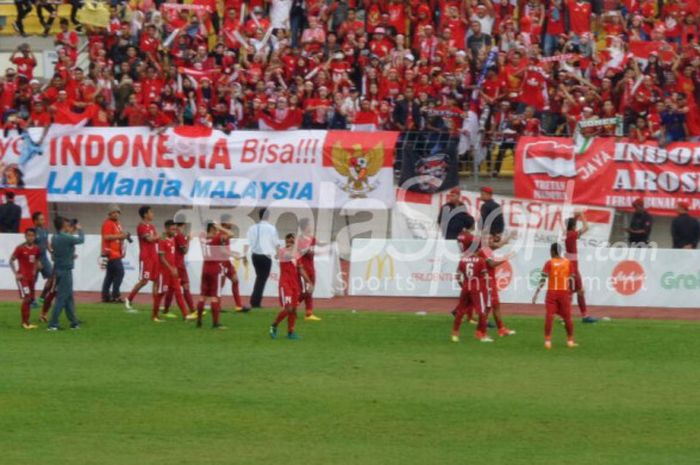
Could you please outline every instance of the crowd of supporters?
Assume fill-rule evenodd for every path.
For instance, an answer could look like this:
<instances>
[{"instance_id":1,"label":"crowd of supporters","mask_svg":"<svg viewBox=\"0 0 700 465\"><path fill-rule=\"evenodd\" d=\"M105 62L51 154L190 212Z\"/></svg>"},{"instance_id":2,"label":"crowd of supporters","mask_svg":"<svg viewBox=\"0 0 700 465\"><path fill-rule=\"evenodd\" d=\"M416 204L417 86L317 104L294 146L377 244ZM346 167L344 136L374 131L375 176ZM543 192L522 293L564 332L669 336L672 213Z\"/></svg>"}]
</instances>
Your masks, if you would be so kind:
<instances>
[{"instance_id":1,"label":"crowd of supporters","mask_svg":"<svg viewBox=\"0 0 700 465\"><path fill-rule=\"evenodd\" d=\"M193 4L140 0L127 3L112 1L109 28L100 28L63 19L55 39L59 57L53 76L44 83L33 78L36 59L27 45L20 46L11 58L13 64L0 79L0 110L6 130L87 119L90 126L150 126L158 129L172 124L201 125L229 131L241 129L332 128L443 131L462 135L464 147L494 143L511 148L519 135L573 135L579 127L582 135L626 135L641 142L652 138L663 144L700 137L700 89L699 0L655 0L500 0L496 3L486 0L194 0ZM77 30L86 35L89 63L78 67L79 41ZM603 119L605 124L577 125L581 121Z\"/></svg>"}]
</instances>

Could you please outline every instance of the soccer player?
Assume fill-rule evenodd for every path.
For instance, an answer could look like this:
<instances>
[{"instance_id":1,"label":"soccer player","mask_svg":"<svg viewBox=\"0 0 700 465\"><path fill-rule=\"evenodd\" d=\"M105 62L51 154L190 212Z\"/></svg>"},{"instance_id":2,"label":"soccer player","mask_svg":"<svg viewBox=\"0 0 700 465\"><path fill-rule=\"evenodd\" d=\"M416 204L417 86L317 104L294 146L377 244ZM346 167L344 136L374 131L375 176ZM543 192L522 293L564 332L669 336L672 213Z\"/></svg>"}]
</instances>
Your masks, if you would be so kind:
<instances>
[{"instance_id":1,"label":"soccer player","mask_svg":"<svg viewBox=\"0 0 700 465\"><path fill-rule=\"evenodd\" d=\"M175 227L177 227L177 231L174 237L175 247L175 258L178 276L182 289L182 293L190 313L196 313L196 308L190 290L190 282L188 272L186 267L185 258L189 250L190 236L186 232L186 222L179 222L176 217ZM169 310L174 293L174 289L170 288L165 297L164 310L164 315L170 316Z\"/></svg>"},{"instance_id":2,"label":"soccer player","mask_svg":"<svg viewBox=\"0 0 700 465\"><path fill-rule=\"evenodd\" d=\"M564 320L567 334L567 344L569 348L578 347L574 340L574 330L571 315L571 287L573 278L571 260L561 257L561 246L557 243L552 243L550 250L551 259L545 264L541 274L539 285L532 299L532 304L536 303L539 292L547 281L548 287L545 302L546 309L545 326L545 349L552 349L551 336L554 316L558 315Z\"/></svg>"},{"instance_id":3,"label":"soccer player","mask_svg":"<svg viewBox=\"0 0 700 465\"><path fill-rule=\"evenodd\" d=\"M128 311L135 312L131 305L138 292L150 281L153 285L152 289L152 293L154 300L159 291L157 283L159 267L159 259L157 250L158 236L156 228L152 223L154 217L154 213L150 206L141 206L138 211L141 221L137 228L137 232L139 243L139 265L140 273L139 280L134 287L125 301L125 306Z\"/></svg>"},{"instance_id":4,"label":"soccer player","mask_svg":"<svg viewBox=\"0 0 700 465\"><path fill-rule=\"evenodd\" d=\"M488 302L488 266L484 257L480 253L469 251L461 258L458 267L456 277L461 287L461 291L454 319L451 338L452 342L459 342L459 331L464 316L474 311L479 315L479 319L476 334L476 338L483 342L494 342L487 333L489 303Z\"/></svg>"},{"instance_id":5,"label":"soccer player","mask_svg":"<svg viewBox=\"0 0 700 465\"><path fill-rule=\"evenodd\" d=\"M498 260L495 257L494 250L502 247L507 244L509 238L501 239L500 235L494 234L488 236L488 245L480 249L480 252L486 261L489 279L487 280L490 308L500 337L515 335L515 331L508 328L504 325L501 315L500 308L500 301L498 291L498 284L496 278L496 271L497 267L508 261L506 259Z\"/></svg>"},{"instance_id":6,"label":"soccer player","mask_svg":"<svg viewBox=\"0 0 700 465\"><path fill-rule=\"evenodd\" d=\"M224 271L222 266L222 262L229 258L222 243L222 235L220 235L216 224L212 222L207 225L206 236L201 239L203 258L201 281L200 298L197 305L197 327L201 328L205 305L209 300L211 304L213 327L215 329L226 329L226 327L220 324L220 315L221 311L220 300L220 289L223 282L223 277Z\"/></svg>"},{"instance_id":7,"label":"soccer player","mask_svg":"<svg viewBox=\"0 0 700 465\"><path fill-rule=\"evenodd\" d=\"M297 249L300 255L299 262L310 282L302 283L302 294L300 298L305 304L305 321L321 321L321 319L313 313L313 293L303 289L314 289L315 285L315 271L314 258L317 241L313 234L313 228L309 218L304 218L300 220L299 226L301 233L297 239Z\"/></svg>"},{"instance_id":8,"label":"soccer player","mask_svg":"<svg viewBox=\"0 0 700 465\"><path fill-rule=\"evenodd\" d=\"M166 294L172 292L184 319L189 320L197 318L194 313L189 314L187 308L183 295L181 284L178 272L178 267L176 257L176 248L175 237L178 231L177 227L173 220L167 220L164 224L164 235L158 242L158 251L160 262L160 269L158 283L158 292L154 294L153 298L152 321L157 322L163 322L158 316L162 297Z\"/></svg>"},{"instance_id":9,"label":"soccer player","mask_svg":"<svg viewBox=\"0 0 700 465\"><path fill-rule=\"evenodd\" d=\"M233 254L230 250L230 241L234 235L232 231L233 227L232 218L230 215L222 215L221 220L221 226L217 228L222 237L221 238L222 245L229 251L229 257L224 261L222 263L225 278L231 281L231 287L235 305L235 310L238 312L249 312L251 308L242 304L239 287L239 280L236 268L232 262ZM243 260L247 262L247 258L244 255Z\"/></svg>"},{"instance_id":10,"label":"soccer player","mask_svg":"<svg viewBox=\"0 0 700 465\"><path fill-rule=\"evenodd\" d=\"M588 315L583 285L578 265L577 240L588 231L589 227L583 212L576 212L573 217L567 219L566 226L566 234L565 238L566 256L569 260L571 264L571 270L573 281L573 285L572 292L575 292L577 296L577 303L584 323L596 323L599 319ZM577 230L577 223L580 218L583 227Z\"/></svg>"},{"instance_id":11,"label":"soccer player","mask_svg":"<svg viewBox=\"0 0 700 465\"><path fill-rule=\"evenodd\" d=\"M276 339L278 330L278 326L286 317L288 330L287 338L291 340L297 340L298 336L295 331L296 314L299 298L302 292L301 285L301 279L303 279L306 287L305 292L313 292L313 284L299 260L299 255L296 249L296 239L294 234L290 233L285 236L285 247L278 249L277 255L280 263L279 291L279 298L282 309L278 314L275 320L269 328L269 333L271 338Z\"/></svg>"},{"instance_id":12,"label":"soccer player","mask_svg":"<svg viewBox=\"0 0 700 465\"><path fill-rule=\"evenodd\" d=\"M21 324L23 328L27 330L36 329L36 325L30 324L30 319L31 305L34 299L34 291L36 276L40 266L40 247L35 243L36 237L36 230L33 228L28 228L25 232L25 242L16 247L10 258L10 266L16 278L19 290L20 298L22 299L21 308ZM17 261L19 267L15 266Z\"/></svg>"},{"instance_id":13,"label":"soccer player","mask_svg":"<svg viewBox=\"0 0 700 465\"><path fill-rule=\"evenodd\" d=\"M55 280L52 263L49 257L50 248L49 247L49 232L46 226L46 222L44 214L40 212L36 212L32 215L32 219L36 233L36 244L39 248L40 252L40 264L39 271L45 280L45 284L38 301L42 304L42 309L39 321L48 322L48 312L55 297Z\"/></svg>"}]
</instances>

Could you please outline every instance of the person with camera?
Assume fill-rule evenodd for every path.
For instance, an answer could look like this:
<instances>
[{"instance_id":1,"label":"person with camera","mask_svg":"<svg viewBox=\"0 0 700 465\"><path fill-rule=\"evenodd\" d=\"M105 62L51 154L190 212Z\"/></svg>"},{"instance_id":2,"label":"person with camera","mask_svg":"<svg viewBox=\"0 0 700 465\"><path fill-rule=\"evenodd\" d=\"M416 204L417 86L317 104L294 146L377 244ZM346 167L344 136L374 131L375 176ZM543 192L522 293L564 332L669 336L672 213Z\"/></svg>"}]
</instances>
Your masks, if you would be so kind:
<instances>
[{"instance_id":1,"label":"person with camera","mask_svg":"<svg viewBox=\"0 0 700 465\"><path fill-rule=\"evenodd\" d=\"M119 205L113 204L109 206L108 216L103 223L101 230L102 242L102 256L105 266L106 272L102 288L102 303L123 303L121 296L120 289L125 273L122 259L125 255L124 241L132 242L131 236L129 232L124 232L120 223L120 217L121 211Z\"/></svg>"},{"instance_id":2,"label":"person with camera","mask_svg":"<svg viewBox=\"0 0 700 465\"><path fill-rule=\"evenodd\" d=\"M54 264L56 288L56 298L49 323L48 331L59 331L59 318L64 309L70 322L70 329L80 329L80 323L75 314L75 308L72 271L74 267L75 253L75 246L85 242L85 236L77 219L69 220L63 217L59 216L54 219L54 225L57 232L53 236L51 241Z\"/></svg>"}]
</instances>

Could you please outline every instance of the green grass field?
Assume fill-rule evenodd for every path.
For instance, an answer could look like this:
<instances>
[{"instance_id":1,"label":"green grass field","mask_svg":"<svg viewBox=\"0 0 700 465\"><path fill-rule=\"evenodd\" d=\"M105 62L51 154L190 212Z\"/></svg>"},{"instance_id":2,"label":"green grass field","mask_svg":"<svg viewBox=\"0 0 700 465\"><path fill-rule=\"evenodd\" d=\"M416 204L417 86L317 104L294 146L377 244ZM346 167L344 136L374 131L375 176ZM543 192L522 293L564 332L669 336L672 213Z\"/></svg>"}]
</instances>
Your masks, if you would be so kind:
<instances>
[{"instance_id":1,"label":"green grass field","mask_svg":"<svg viewBox=\"0 0 700 465\"><path fill-rule=\"evenodd\" d=\"M449 343L450 315L326 312L321 323L299 323L300 341L270 340L266 333L273 311L244 315L224 314L229 331L197 330L193 324L173 321L158 325L149 322L147 313L127 315L118 306L79 306L83 330L49 333L43 328L28 333L19 327L17 304L0 304L0 463L7 465L69 464L132 465L169 464L355 464L359 465L422 464L688 464L700 461L700 352L699 323L629 320L577 327L580 349L565 349L563 328L555 327L554 351L542 349L542 321L538 318L509 318L510 325L518 330L517 336L486 345L472 339L470 325L460 344Z\"/></svg>"}]
</instances>

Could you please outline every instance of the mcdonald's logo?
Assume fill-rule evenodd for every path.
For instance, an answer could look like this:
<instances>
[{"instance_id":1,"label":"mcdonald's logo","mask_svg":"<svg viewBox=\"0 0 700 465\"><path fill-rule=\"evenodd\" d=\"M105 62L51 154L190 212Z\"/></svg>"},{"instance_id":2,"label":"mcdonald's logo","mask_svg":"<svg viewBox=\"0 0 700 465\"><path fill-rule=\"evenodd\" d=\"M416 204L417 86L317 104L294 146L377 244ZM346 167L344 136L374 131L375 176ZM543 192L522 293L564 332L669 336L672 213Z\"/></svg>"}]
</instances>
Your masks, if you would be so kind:
<instances>
[{"instance_id":1,"label":"mcdonald's logo","mask_svg":"<svg viewBox=\"0 0 700 465\"><path fill-rule=\"evenodd\" d=\"M373 257L368 261L365 273L365 280L369 280L373 276L381 280L384 278L386 268L386 274L389 279L393 279L395 276L395 265L393 257L387 254L380 255L377 255ZM376 274L372 273L374 264L376 264Z\"/></svg>"}]
</instances>

